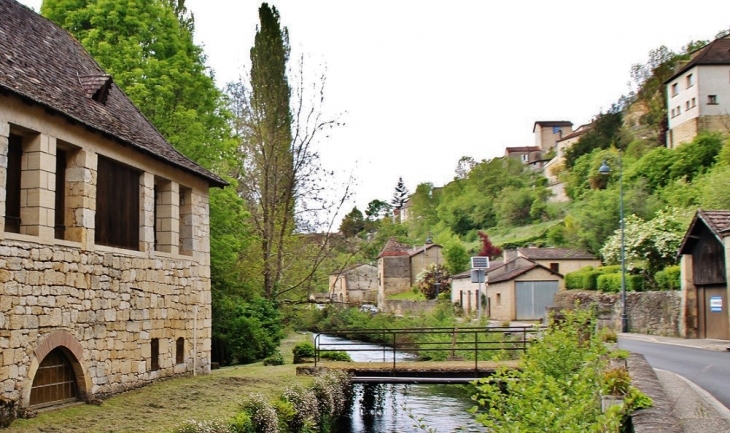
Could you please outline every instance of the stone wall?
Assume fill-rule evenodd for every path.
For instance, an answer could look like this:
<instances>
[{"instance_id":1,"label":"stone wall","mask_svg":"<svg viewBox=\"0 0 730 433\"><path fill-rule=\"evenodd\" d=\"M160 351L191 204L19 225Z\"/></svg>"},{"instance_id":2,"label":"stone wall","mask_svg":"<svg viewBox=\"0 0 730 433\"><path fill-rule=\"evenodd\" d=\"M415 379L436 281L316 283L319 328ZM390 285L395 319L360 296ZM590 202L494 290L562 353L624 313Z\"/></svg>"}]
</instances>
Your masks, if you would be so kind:
<instances>
[{"instance_id":1,"label":"stone wall","mask_svg":"<svg viewBox=\"0 0 730 433\"><path fill-rule=\"evenodd\" d=\"M429 312L433 310L438 305L438 301L434 300L426 301L398 300L386 300L379 303L378 308L380 312L393 314L401 316L413 315L417 315Z\"/></svg>"},{"instance_id":2,"label":"stone wall","mask_svg":"<svg viewBox=\"0 0 730 433\"><path fill-rule=\"evenodd\" d=\"M627 311L630 332L655 335L672 336L679 336L679 327L681 292L677 291L663 291L659 292L627 292ZM560 309L572 309L577 301L581 308L588 308L594 305L597 310L599 322L599 327L607 327L619 331L621 327L621 310L620 293L606 293L590 291L567 290L558 292L555 297L554 306Z\"/></svg>"},{"instance_id":3,"label":"stone wall","mask_svg":"<svg viewBox=\"0 0 730 433\"><path fill-rule=\"evenodd\" d=\"M209 276L201 275L199 265L189 258L157 258L139 257L133 253L87 252L71 247L52 246L5 240L0 245L0 281L5 286L0 302L0 374L3 398L28 402L34 371L42 360L38 351L47 339L61 331L66 337L58 341L80 359L72 360L83 372L84 381L78 380L83 395L100 397L138 387L159 378L191 372L195 369L199 372L209 372L211 310L210 305ZM151 371L151 342L153 338L159 339L159 370ZM181 337L185 339L183 363L176 364L175 341ZM72 348L76 343L80 349L76 354Z\"/></svg>"}]
</instances>

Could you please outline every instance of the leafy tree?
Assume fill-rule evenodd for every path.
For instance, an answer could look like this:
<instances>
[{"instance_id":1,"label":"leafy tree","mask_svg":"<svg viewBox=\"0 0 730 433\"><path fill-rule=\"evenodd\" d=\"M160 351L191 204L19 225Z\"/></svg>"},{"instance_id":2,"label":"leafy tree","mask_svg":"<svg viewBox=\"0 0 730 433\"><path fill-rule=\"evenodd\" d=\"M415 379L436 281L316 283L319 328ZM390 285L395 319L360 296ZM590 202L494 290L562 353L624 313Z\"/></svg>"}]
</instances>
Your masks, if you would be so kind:
<instances>
[{"instance_id":1,"label":"leafy tree","mask_svg":"<svg viewBox=\"0 0 730 433\"><path fill-rule=\"evenodd\" d=\"M259 24L250 54L251 68L249 78L227 85L231 109L235 115L234 128L240 139L237 156L240 161L236 171L239 195L246 200L251 218L251 225L258 242L258 264L260 271L260 284L265 298L274 300L286 293L312 286L313 281L333 244L330 233L337 209L346 200L348 193L346 188L341 201L333 203L323 199L323 182L327 173L321 168L319 156L314 147L321 134L339 124L336 120L323 119L321 108L324 100L323 83L305 83L301 60L293 91L290 85L287 67L290 53L288 30L281 27L278 10L264 2L259 9ZM305 232L318 232L326 234L305 236ZM325 215L331 219L324 221L319 215ZM309 98L312 91L316 93L316 97ZM302 289L298 295L306 295Z\"/></svg>"},{"instance_id":2,"label":"leafy tree","mask_svg":"<svg viewBox=\"0 0 730 433\"><path fill-rule=\"evenodd\" d=\"M355 236L362 231L365 227L365 221L362 212L356 207L354 207L351 212L346 215L343 219L340 225L339 230L343 235L347 237L351 237Z\"/></svg>"},{"instance_id":3,"label":"leafy tree","mask_svg":"<svg viewBox=\"0 0 730 433\"><path fill-rule=\"evenodd\" d=\"M412 238L423 239L432 229L438 223L437 208L438 203L437 190L431 183L422 183L417 186L416 190L411 196L411 206L409 210L409 217L408 221L409 229L409 233Z\"/></svg>"},{"instance_id":4,"label":"leafy tree","mask_svg":"<svg viewBox=\"0 0 730 433\"><path fill-rule=\"evenodd\" d=\"M655 218L646 221L635 215L629 215L625 221L625 257L627 270L631 270L638 267L644 267L645 273L652 278L656 273L668 266L676 264L678 250L689 222L688 214L677 209L665 209L658 212ZM620 264L621 236L620 227L607 240L600 252L607 264Z\"/></svg>"},{"instance_id":5,"label":"leafy tree","mask_svg":"<svg viewBox=\"0 0 730 433\"><path fill-rule=\"evenodd\" d=\"M391 205L393 209L398 210L402 209L406 202L408 198L409 193L407 188L404 183L402 177L399 177L399 179L395 189L393 197L391 201Z\"/></svg>"},{"instance_id":6,"label":"leafy tree","mask_svg":"<svg viewBox=\"0 0 730 433\"><path fill-rule=\"evenodd\" d=\"M375 199L368 203L367 209L365 211L366 219L370 221L377 220L384 217L388 215L392 207L388 203L378 199Z\"/></svg>"},{"instance_id":7,"label":"leafy tree","mask_svg":"<svg viewBox=\"0 0 730 433\"><path fill-rule=\"evenodd\" d=\"M612 146L622 149L627 143L623 143L619 134L623 123L622 107L614 103L608 112L599 114L593 122L593 127L580 138L579 141L565 151L565 163L568 168L572 168L580 157L591 152L595 149L606 149Z\"/></svg>"},{"instance_id":8,"label":"leafy tree","mask_svg":"<svg viewBox=\"0 0 730 433\"><path fill-rule=\"evenodd\" d=\"M416 281L421 291L427 300L435 299L440 293L449 293L451 289L449 272L443 264L432 263L417 275Z\"/></svg>"},{"instance_id":9,"label":"leafy tree","mask_svg":"<svg viewBox=\"0 0 730 433\"><path fill-rule=\"evenodd\" d=\"M130 98L170 143L187 156L208 168L214 168L228 160L235 143L231 138L227 112L222 94L215 86L212 73L206 66L203 50L193 42L194 21L192 15L187 13L183 0L44 0L41 9L42 14L73 34L102 67L113 76L113 80Z\"/></svg>"},{"instance_id":10,"label":"leafy tree","mask_svg":"<svg viewBox=\"0 0 730 433\"><path fill-rule=\"evenodd\" d=\"M478 163L473 158L468 156L464 156L459 159L455 172L455 179L466 179L469 173Z\"/></svg>"},{"instance_id":11,"label":"leafy tree","mask_svg":"<svg viewBox=\"0 0 730 433\"><path fill-rule=\"evenodd\" d=\"M454 237L449 240L444 246L444 255L446 263L446 268L451 275L457 274L466 271L469 267L470 257L466 249L463 244L459 239Z\"/></svg>"},{"instance_id":12,"label":"leafy tree","mask_svg":"<svg viewBox=\"0 0 730 433\"><path fill-rule=\"evenodd\" d=\"M494 246L489 238L489 235L485 232L479 231L478 235L480 239L481 248L477 256L484 256L488 257L492 259L496 258L502 255L502 250L498 247Z\"/></svg>"},{"instance_id":13,"label":"leafy tree","mask_svg":"<svg viewBox=\"0 0 730 433\"><path fill-rule=\"evenodd\" d=\"M527 187L520 188L510 187L506 187L502 192L495 200L495 208L497 217L500 225L509 226L519 226L531 223L530 210L535 199L531 188Z\"/></svg>"}]
</instances>

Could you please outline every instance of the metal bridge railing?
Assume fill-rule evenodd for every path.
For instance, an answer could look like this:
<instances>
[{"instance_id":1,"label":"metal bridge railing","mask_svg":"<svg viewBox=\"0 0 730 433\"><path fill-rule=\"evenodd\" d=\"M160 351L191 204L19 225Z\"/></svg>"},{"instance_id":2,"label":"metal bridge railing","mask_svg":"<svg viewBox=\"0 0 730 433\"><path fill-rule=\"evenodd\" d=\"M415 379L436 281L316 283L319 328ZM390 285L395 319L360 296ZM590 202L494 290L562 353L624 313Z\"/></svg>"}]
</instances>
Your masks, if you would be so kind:
<instances>
[{"instance_id":1,"label":"metal bridge railing","mask_svg":"<svg viewBox=\"0 0 730 433\"><path fill-rule=\"evenodd\" d=\"M398 361L396 354L400 351L420 356L425 352L448 352L452 358L461 353L473 353L475 371L477 371L480 354L491 351L525 351L532 340L539 336L545 327L525 325L527 326L492 327L416 328L374 329L349 329L328 331L316 334L314 339L315 353L315 367L321 360L321 355L326 352L345 351L344 347L360 343L380 344L380 347L355 348L347 347L346 352L382 352L382 362L392 361L392 369L396 370ZM326 348L322 348L321 337L323 335L347 338L351 340L347 342L327 342Z\"/></svg>"}]
</instances>

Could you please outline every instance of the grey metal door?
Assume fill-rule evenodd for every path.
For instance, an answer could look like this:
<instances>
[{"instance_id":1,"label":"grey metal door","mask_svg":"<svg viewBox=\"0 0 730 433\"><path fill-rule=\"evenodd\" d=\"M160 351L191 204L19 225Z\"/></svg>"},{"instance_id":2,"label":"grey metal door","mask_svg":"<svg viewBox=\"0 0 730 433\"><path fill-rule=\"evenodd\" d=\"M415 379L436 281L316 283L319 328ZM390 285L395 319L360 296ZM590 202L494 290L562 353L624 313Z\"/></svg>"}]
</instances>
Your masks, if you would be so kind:
<instances>
[{"instance_id":1,"label":"grey metal door","mask_svg":"<svg viewBox=\"0 0 730 433\"><path fill-rule=\"evenodd\" d=\"M515 288L516 320L539 320L545 317L547 307L553 305L554 297L558 290L558 281L518 281Z\"/></svg>"}]
</instances>

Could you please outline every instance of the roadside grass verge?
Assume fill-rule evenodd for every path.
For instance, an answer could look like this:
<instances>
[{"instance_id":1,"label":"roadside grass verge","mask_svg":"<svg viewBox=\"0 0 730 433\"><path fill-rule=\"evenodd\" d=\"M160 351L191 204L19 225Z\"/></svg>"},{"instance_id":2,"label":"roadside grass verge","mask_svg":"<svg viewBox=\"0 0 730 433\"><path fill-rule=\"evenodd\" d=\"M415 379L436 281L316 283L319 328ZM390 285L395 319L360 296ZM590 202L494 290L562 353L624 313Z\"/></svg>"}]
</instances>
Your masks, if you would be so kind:
<instances>
[{"instance_id":1,"label":"roadside grass verge","mask_svg":"<svg viewBox=\"0 0 730 433\"><path fill-rule=\"evenodd\" d=\"M187 420L230 419L238 412L241 398L251 393L260 393L272 399L278 398L287 385L298 383L306 386L313 380L307 376L296 376L296 365L292 364L292 349L296 344L309 339L309 334L290 333L282 342L280 349L287 364L280 366L264 366L261 362L247 365L227 367L212 371L211 374L176 378L163 381L109 398L100 406L82 404L42 412L35 418L27 420L16 420L5 432L169 432Z\"/></svg>"}]
</instances>

